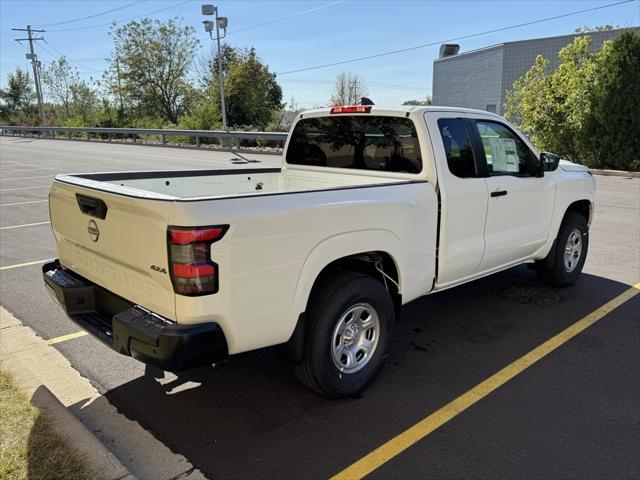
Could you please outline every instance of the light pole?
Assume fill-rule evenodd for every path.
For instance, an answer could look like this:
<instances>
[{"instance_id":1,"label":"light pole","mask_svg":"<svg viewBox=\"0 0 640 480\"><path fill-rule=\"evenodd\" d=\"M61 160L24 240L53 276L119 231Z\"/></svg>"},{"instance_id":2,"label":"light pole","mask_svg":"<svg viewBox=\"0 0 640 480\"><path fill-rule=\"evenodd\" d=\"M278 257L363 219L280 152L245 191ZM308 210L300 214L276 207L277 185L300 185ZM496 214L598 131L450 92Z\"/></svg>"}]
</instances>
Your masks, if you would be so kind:
<instances>
[{"instance_id":1,"label":"light pole","mask_svg":"<svg viewBox=\"0 0 640 480\"><path fill-rule=\"evenodd\" d=\"M223 130L228 131L224 90L224 85L223 68L222 64L223 60L221 49L220 40L226 36L226 31L228 23L227 17L219 17L217 7L210 4L206 4L201 7L202 15L208 16L215 15L215 24L217 48L218 68L220 91L222 120ZM206 33L207 31L213 40L213 22L209 20L203 21ZM224 29L224 35L220 38L220 29Z\"/></svg>"}]
</instances>

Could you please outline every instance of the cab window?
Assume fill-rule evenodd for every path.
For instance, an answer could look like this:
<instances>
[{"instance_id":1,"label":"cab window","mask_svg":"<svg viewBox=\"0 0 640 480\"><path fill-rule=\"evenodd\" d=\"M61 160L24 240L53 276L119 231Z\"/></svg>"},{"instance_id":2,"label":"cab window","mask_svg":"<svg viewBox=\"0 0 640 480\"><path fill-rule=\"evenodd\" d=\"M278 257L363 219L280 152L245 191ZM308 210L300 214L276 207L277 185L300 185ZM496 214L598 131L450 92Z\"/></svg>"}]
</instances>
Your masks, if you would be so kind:
<instances>
[{"instance_id":1,"label":"cab window","mask_svg":"<svg viewBox=\"0 0 640 480\"><path fill-rule=\"evenodd\" d=\"M417 132L413 121L408 118L402 118L387 116L361 115L335 115L326 117L313 117L299 121L293 131L286 154L287 164L318 166L337 168L399 172L416 174L422 171L422 161Z\"/></svg>"},{"instance_id":2,"label":"cab window","mask_svg":"<svg viewBox=\"0 0 640 480\"><path fill-rule=\"evenodd\" d=\"M506 175L523 176L531 176L533 173L533 167L535 163L535 156L523 140L503 124L493 121L477 120L476 124L482 143L487 164L488 172L490 176Z\"/></svg>"},{"instance_id":3,"label":"cab window","mask_svg":"<svg viewBox=\"0 0 640 480\"><path fill-rule=\"evenodd\" d=\"M443 118L438 120L438 125L446 156L449 170L453 175L462 178L469 178L477 176L476 166L472 149L470 136L463 120L458 118Z\"/></svg>"}]
</instances>

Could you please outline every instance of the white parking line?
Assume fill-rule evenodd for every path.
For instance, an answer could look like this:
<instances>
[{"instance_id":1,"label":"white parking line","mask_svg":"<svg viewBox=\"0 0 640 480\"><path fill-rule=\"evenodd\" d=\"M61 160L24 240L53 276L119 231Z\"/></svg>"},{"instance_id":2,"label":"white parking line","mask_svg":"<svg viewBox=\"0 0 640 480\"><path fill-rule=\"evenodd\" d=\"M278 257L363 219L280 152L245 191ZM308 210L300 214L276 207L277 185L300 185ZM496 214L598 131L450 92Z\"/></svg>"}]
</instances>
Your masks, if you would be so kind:
<instances>
[{"instance_id":1,"label":"white parking line","mask_svg":"<svg viewBox=\"0 0 640 480\"><path fill-rule=\"evenodd\" d=\"M49 175L36 176L26 177L10 177L0 178L0 181L5 180L22 180L27 179L40 178L51 177L55 176L55 174L51 174Z\"/></svg>"},{"instance_id":2,"label":"white parking line","mask_svg":"<svg viewBox=\"0 0 640 480\"><path fill-rule=\"evenodd\" d=\"M29 171L42 170L46 170L49 168L31 168L27 169L20 169L12 170L6 173L9 173L21 171Z\"/></svg>"},{"instance_id":3,"label":"white parking line","mask_svg":"<svg viewBox=\"0 0 640 480\"><path fill-rule=\"evenodd\" d=\"M21 205L31 204L48 202L48 200L35 200L37 201L32 201L20 202L4 204L0 204L0 207L14 206Z\"/></svg>"},{"instance_id":4,"label":"white parking line","mask_svg":"<svg viewBox=\"0 0 640 480\"><path fill-rule=\"evenodd\" d=\"M27 224L10 226L2 227L0 227L0 230L4 230L18 228L34 226L48 224L51 222L47 221L45 222L40 222Z\"/></svg>"},{"instance_id":5,"label":"white parking line","mask_svg":"<svg viewBox=\"0 0 640 480\"><path fill-rule=\"evenodd\" d=\"M43 186L24 187L15 188L7 189L0 189L0 193L1 192L13 191L18 190L34 189L41 188L49 188L52 186L50 185L41 185Z\"/></svg>"},{"instance_id":6,"label":"white parking line","mask_svg":"<svg viewBox=\"0 0 640 480\"><path fill-rule=\"evenodd\" d=\"M48 258L50 259L46 259L18 264L17 264L5 266L0 267L0 271L5 270L28 266L39 264L40 264L54 260L54 258Z\"/></svg>"}]
</instances>

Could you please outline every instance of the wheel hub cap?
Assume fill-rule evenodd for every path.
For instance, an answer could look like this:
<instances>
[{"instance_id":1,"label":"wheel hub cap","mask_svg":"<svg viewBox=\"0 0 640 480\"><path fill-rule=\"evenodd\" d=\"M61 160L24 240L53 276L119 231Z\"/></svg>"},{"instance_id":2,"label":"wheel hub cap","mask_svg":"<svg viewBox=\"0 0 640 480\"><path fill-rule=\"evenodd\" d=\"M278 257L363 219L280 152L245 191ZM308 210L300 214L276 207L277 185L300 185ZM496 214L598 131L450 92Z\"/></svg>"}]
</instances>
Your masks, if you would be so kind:
<instances>
[{"instance_id":1,"label":"wheel hub cap","mask_svg":"<svg viewBox=\"0 0 640 480\"><path fill-rule=\"evenodd\" d=\"M353 323L349 323L344 332L344 339L343 343L345 347L351 347L357 338L359 333L359 328Z\"/></svg>"},{"instance_id":2,"label":"wheel hub cap","mask_svg":"<svg viewBox=\"0 0 640 480\"><path fill-rule=\"evenodd\" d=\"M564 265L566 272L570 273L576 268L580 260L582 248L582 234L578 229L574 229L569 235L565 246L564 255Z\"/></svg>"},{"instance_id":3,"label":"wheel hub cap","mask_svg":"<svg viewBox=\"0 0 640 480\"><path fill-rule=\"evenodd\" d=\"M331 339L331 356L336 367L343 373L350 374L359 371L370 361L378 345L380 330L380 323L378 315L371 305L362 303L350 307L341 315L334 329Z\"/></svg>"}]
</instances>

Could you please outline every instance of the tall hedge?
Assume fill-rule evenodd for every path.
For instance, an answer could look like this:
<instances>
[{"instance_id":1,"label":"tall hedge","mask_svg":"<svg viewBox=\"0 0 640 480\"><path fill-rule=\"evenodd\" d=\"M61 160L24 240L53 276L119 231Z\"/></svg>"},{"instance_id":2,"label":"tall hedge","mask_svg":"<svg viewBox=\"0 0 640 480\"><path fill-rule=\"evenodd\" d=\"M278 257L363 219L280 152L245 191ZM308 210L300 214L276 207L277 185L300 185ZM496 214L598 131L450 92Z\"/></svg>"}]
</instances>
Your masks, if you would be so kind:
<instances>
[{"instance_id":1,"label":"tall hedge","mask_svg":"<svg viewBox=\"0 0 640 480\"><path fill-rule=\"evenodd\" d=\"M619 35L605 50L594 78L589 100L589 108L584 122L583 143L592 164L606 168L640 171L640 36L627 31Z\"/></svg>"},{"instance_id":2,"label":"tall hedge","mask_svg":"<svg viewBox=\"0 0 640 480\"><path fill-rule=\"evenodd\" d=\"M513 88L507 95L506 115L526 133L539 148L557 153L564 158L596 168L605 168L640 171L640 35L626 30L612 40L605 42L598 52L592 53L589 48L590 40L588 36L577 37L559 52L560 64L552 70L549 61L540 55L530 70L514 83Z\"/></svg>"}]
</instances>

